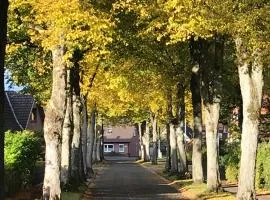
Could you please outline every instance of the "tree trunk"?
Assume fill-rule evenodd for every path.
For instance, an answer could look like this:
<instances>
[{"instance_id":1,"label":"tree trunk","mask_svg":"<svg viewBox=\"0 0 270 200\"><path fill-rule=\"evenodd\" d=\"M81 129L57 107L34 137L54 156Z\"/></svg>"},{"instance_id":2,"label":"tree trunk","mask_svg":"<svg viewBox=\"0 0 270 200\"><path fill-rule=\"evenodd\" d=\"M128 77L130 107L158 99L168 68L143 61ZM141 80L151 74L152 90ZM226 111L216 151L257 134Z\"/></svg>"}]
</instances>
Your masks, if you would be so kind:
<instances>
[{"instance_id":1,"label":"tree trunk","mask_svg":"<svg viewBox=\"0 0 270 200\"><path fill-rule=\"evenodd\" d=\"M152 158L151 162L152 160L152 165L157 165L157 115L155 114L154 113L151 117L150 115L152 126L153 141L152 139L153 143L153 148L152 157L150 158Z\"/></svg>"},{"instance_id":2,"label":"tree trunk","mask_svg":"<svg viewBox=\"0 0 270 200\"><path fill-rule=\"evenodd\" d=\"M179 160L179 164L178 171L180 174L181 175L185 175L186 170L187 172L187 167L186 154L184 144L184 134L185 114L185 88L183 84L182 83L178 83L177 88L177 103L176 108L177 106L177 123L176 130L177 144L179 156L178 155Z\"/></svg>"},{"instance_id":3,"label":"tree trunk","mask_svg":"<svg viewBox=\"0 0 270 200\"><path fill-rule=\"evenodd\" d=\"M67 103L65 117L63 126L62 137L62 141L61 160L61 182L64 186L65 185L68 183L70 174L70 143L73 130L73 126L72 121L73 123L72 108L72 98L70 80L70 70L68 70L67 73L67 92L68 90L67 99Z\"/></svg>"},{"instance_id":4,"label":"tree trunk","mask_svg":"<svg viewBox=\"0 0 270 200\"><path fill-rule=\"evenodd\" d=\"M82 135L81 143L82 147L82 151L83 165L84 172L86 175L87 171L86 167L87 165L87 160L86 162L87 156L87 137L88 121L87 104L87 98L86 96L82 98L83 106L82 112L83 116L83 120Z\"/></svg>"},{"instance_id":5,"label":"tree trunk","mask_svg":"<svg viewBox=\"0 0 270 200\"><path fill-rule=\"evenodd\" d=\"M223 64L223 55L224 43L222 37L217 36L210 40L201 40L201 71L202 76L201 93L203 105L205 121L206 131L207 157L207 187L208 191L213 191L217 192L220 186L219 167L218 143L219 141L217 130L219 118L220 105L221 97L221 89L222 87L220 78L221 78L220 70Z\"/></svg>"},{"instance_id":6,"label":"tree trunk","mask_svg":"<svg viewBox=\"0 0 270 200\"><path fill-rule=\"evenodd\" d=\"M80 97L76 95L73 95L73 123L74 125L72 142L71 161L71 175L74 181L80 181L82 177L81 176L80 168L81 164L81 148L80 150L81 144L81 122L80 118L81 108L81 104Z\"/></svg>"},{"instance_id":7,"label":"tree trunk","mask_svg":"<svg viewBox=\"0 0 270 200\"><path fill-rule=\"evenodd\" d=\"M72 142L71 147L72 148L71 155L71 174L73 181L80 181L84 178L82 165L82 161L81 140L81 107L82 105L80 95L80 90L79 79L80 81L79 72L79 68L75 62L75 66L71 69L71 74L73 82L72 81L73 91L73 125L74 125Z\"/></svg>"},{"instance_id":8,"label":"tree trunk","mask_svg":"<svg viewBox=\"0 0 270 200\"><path fill-rule=\"evenodd\" d=\"M239 179L239 183L238 188L237 199L242 200L256 200L255 185L255 171L256 155L258 138L259 128L258 130L260 112L262 95L263 80L263 76L262 72L263 68L261 63L260 52L256 50L253 54L253 62L251 67L250 65L248 52L242 40L239 37L236 41L236 45L238 62L238 70L243 103L243 122L242 127L241 150L240 172Z\"/></svg>"},{"instance_id":9,"label":"tree trunk","mask_svg":"<svg viewBox=\"0 0 270 200\"><path fill-rule=\"evenodd\" d=\"M218 103L213 103L211 104L209 103L205 105L205 116L206 122L205 120L206 132L207 153L207 188L209 191L213 191L217 192L219 187L220 187L219 166L218 161L218 135L217 131L219 116L220 104Z\"/></svg>"},{"instance_id":10,"label":"tree trunk","mask_svg":"<svg viewBox=\"0 0 270 200\"><path fill-rule=\"evenodd\" d=\"M166 159L165 170L169 172L171 169L171 155L170 140L170 125L168 122L166 125L166 136L167 142L166 155Z\"/></svg>"},{"instance_id":11,"label":"tree trunk","mask_svg":"<svg viewBox=\"0 0 270 200\"><path fill-rule=\"evenodd\" d=\"M92 162L95 163L97 159L96 158L97 152L96 154L97 148L97 126L95 122L95 131L93 137L93 149L92 158Z\"/></svg>"},{"instance_id":12,"label":"tree trunk","mask_svg":"<svg viewBox=\"0 0 270 200\"><path fill-rule=\"evenodd\" d=\"M184 136L183 129L179 125L176 129L177 144L179 156L178 155L179 161L179 165L178 170L179 174L184 176L187 171L187 162L186 153L184 145Z\"/></svg>"},{"instance_id":13,"label":"tree trunk","mask_svg":"<svg viewBox=\"0 0 270 200\"><path fill-rule=\"evenodd\" d=\"M93 162L92 161L93 149L95 128L96 124L95 114L95 110L92 110L91 114L91 118L90 120L88 133L87 138L87 176L88 178L92 177L93 173L94 173L92 167Z\"/></svg>"},{"instance_id":14,"label":"tree trunk","mask_svg":"<svg viewBox=\"0 0 270 200\"><path fill-rule=\"evenodd\" d=\"M142 139L144 147L144 158L143 158L145 162L151 161L150 160L150 148L149 150L150 135L149 126L147 122L146 123L146 127L145 132Z\"/></svg>"},{"instance_id":15,"label":"tree trunk","mask_svg":"<svg viewBox=\"0 0 270 200\"><path fill-rule=\"evenodd\" d=\"M167 91L167 104L168 102L167 108L167 112L168 122L166 124L166 128L167 136L166 134L167 140L167 155L165 168L167 171L171 171L173 167L174 168L173 171L175 170L175 166L172 166L172 162L176 162L171 160L173 159L171 155L173 154L171 144L171 140L172 134L174 135L174 128L172 123L173 119L173 115L172 98L172 91L173 90L169 89Z\"/></svg>"},{"instance_id":16,"label":"tree trunk","mask_svg":"<svg viewBox=\"0 0 270 200\"><path fill-rule=\"evenodd\" d=\"M8 0L1 0L0 3L0 39L0 89L0 199L4 199L4 191L5 193L4 186L4 178L5 174L4 165L4 104L5 94L4 89L5 91L4 84L4 72L5 54L6 44L7 24L7 16L8 4Z\"/></svg>"},{"instance_id":17,"label":"tree trunk","mask_svg":"<svg viewBox=\"0 0 270 200\"><path fill-rule=\"evenodd\" d=\"M101 161L100 154L100 148L101 144L100 146L101 139L100 141L101 138L100 131L99 129L97 136L97 141L96 139L97 142L96 147L97 145L96 149L97 147L96 154L96 159L99 163Z\"/></svg>"},{"instance_id":18,"label":"tree trunk","mask_svg":"<svg viewBox=\"0 0 270 200\"><path fill-rule=\"evenodd\" d=\"M193 143L192 164L192 174L193 182L196 183L202 183L203 181L203 169L202 165L201 138L201 132L202 128L201 121L201 105L200 84L200 77L199 72L195 73L193 72L192 74L190 88L191 88L192 98L193 111L194 125Z\"/></svg>"},{"instance_id":19,"label":"tree trunk","mask_svg":"<svg viewBox=\"0 0 270 200\"><path fill-rule=\"evenodd\" d=\"M104 127L103 120L102 118L101 131L101 136L100 140L101 138L100 145L100 156L102 162L104 159Z\"/></svg>"},{"instance_id":20,"label":"tree trunk","mask_svg":"<svg viewBox=\"0 0 270 200\"><path fill-rule=\"evenodd\" d=\"M174 125L171 122L170 127L170 146L171 152L170 150L171 154L171 167L170 171L174 173L176 173L178 170L178 165L177 152L177 148L176 133Z\"/></svg>"},{"instance_id":21,"label":"tree trunk","mask_svg":"<svg viewBox=\"0 0 270 200\"><path fill-rule=\"evenodd\" d=\"M157 149L158 155L158 159L162 159L163 155L162 157L161 146L161 140L159 137L158 142L158 151Z\"/></svg>"},{"instance_id":22,"label":"tree trunk","mask_svg":"<svg viewBox=\"0 0 270 200\"><path fill-rule=\"evenodd\" d=\"M145 152L143 143L142 128L142 124L140 123L138 123L138 127L139 137L140 153L140 159L143 160L145 156Z\"/></svg>"},{"instance_id":23,"label":"tree trunk","mask_svg":"<svg viewBox=\"0 0 270 200\"><path fill-rule=\"evenodd\" d=\"M51 97L47 105L45 114L44 129L44 136L46 145L45 156L45 171L43 187L43 199L48 200L59 200L61 195L60 180L61 153L61 143L63 124L65 116L66 104L66 64L64 58L65 51L63 46L58 46L52 50L53 62L53 80Z\"/></svg>"}]
</instances>

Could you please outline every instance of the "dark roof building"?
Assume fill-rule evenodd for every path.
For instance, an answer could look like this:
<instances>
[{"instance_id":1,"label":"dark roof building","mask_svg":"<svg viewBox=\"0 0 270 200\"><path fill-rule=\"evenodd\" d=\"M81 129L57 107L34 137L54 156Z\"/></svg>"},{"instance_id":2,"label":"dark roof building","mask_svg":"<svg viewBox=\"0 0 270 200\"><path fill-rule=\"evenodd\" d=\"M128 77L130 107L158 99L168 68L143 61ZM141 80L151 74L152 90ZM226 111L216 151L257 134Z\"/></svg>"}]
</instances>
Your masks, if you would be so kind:
<instances>
[{"instance_id":1,"label":"dark roof building","mask_svg":"<svg viewBox=\"0 0 270 200\"><path fill-rule=\"evenodd\" d=\"M5 132L7 130L19 131L27 129L37 131L42 131L43 127L42 112L42 108L38 107L34 99L31 95L23 94L16 92L12 91L8 91L6 92L5 93L5 105L4 120L5 118L4 128Z\"/></svg>"},{"instance_id":2,"label":"dark roof building","mask_svg":"<svg viewBox=\"0 0 270 200\"><path fill-rule=\"evenodd\" d=\"M105 155L121 155L134 157L138 157L139 155L139 136L134 126L105 126L104 129L104 150Z\"/></svg>"}]
</instances>

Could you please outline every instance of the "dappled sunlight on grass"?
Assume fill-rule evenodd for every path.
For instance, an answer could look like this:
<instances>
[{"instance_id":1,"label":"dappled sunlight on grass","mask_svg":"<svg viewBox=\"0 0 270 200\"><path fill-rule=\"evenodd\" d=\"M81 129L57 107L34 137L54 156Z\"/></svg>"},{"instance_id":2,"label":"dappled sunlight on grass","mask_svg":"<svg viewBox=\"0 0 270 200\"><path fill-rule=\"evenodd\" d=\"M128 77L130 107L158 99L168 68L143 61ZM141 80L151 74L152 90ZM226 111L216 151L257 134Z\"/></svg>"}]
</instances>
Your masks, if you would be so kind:
<instances>
[{"instance_id":1,"label":"dappled sunlight on grass","mask_svg":"<svg viewBox=\"0 0 270 200\"><path fill-rule=\"evenodd\" d=\"M172 182L167 185L179 184L182 183L182 180L176 180Z\"/></svg>"},{"instance_id":2,"label":"dappled sunlight on grass","mask_svg":"<svg viewBox=\"0 0 270 200\"><path fill-rule=\"evenodd\" d=\"M235 196L229 193L225 192L221 192L217 193L213 192L207 192L207 189L206 184L192 184L191 182L191 184L181 188L180 190L183 195L188 198L193 199L199 199L204 200L208 199L217 200L232 200L236 199Z\"/></svg>"},{"instance_id":3,"label":"dappled sunlight on grass","mask_svg":"<svg viewBox=\"0 0 270 200\"><path fill-rule=\"evenodd\" d=\"M137 160L135 163L141 164L142 163L143 165L144 161L145 160L139 159L141 160Z\"/></svg>"},{"instance_id":4,"label":"dappled sunlight on grass","mask_svg":"<svg viewBox=\"0 0 270 200\"><path fill-rule=\"evenodd\" d=\"M180 179L180 178L177 174L173 174L169 172L165 172L165 163L164 161L162 162L158 162L158 165L152 165L151 162L145 162L143 163L139 162L141 165L153 171L159 175L165 178L170 183L166 184L169 185L177 189L181 194L184 199L199 199L204 200L208 199L215 200L232 200L236 199L235 196L229 193L225 192L216 193L212 192L207 192L207 188L206 184L193 184L193 183L192 179Z\"/></svg>"},{"instance_id":5,"label":"dappled sunlight on grass","mask_svg":"<svg viewBox=\"0 0 270 200\"><path fill-rule=\"evenodd\" d=\"M257 196L264 195L270 195L270 190L260 189L259 189L255 192L257 192Z\"/></svg>"},{"instance_id":6,"label":"dappled sunlight on grass","mask_svg":"<svg viewBox=\"0 0 270 200\"><path fill-rule=\"evenodd\" d=\"M180 187L180 191L186 195L187 195L190 196L188 195L194 196L196 197L202 193L206 190L206 185L204 184L193 184L191 179L191 182L190 182L184 186L179 185Z\"/></svg>"},{"instance_id":7,"label":"dappled sunlight on grass","mask_svg":"<svg viewBox=\"0 0 270 200\"><path fill-rule=\"evenodd\" d=\"M204 200L210 199L213 200L234 200L237 198L229 193L220 192L222 193L220 193L204 193L199 195L199 199Z\"/></svg>"}]
</instances>

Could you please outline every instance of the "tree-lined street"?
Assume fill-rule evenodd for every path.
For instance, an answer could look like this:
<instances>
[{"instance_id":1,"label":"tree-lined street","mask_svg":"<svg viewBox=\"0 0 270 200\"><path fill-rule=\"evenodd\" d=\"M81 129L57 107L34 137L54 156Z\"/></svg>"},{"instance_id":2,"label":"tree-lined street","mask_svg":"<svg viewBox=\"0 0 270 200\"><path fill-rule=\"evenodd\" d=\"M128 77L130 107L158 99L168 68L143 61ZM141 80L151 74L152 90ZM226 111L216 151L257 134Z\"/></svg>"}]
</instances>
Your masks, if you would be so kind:
<instances>
[{"instance_id":1,"label":"tree-lined street","mask_svg":"<svg viewBox=\"0 0 270 200\"><path fill-rule=\"evenodd\" d=\"M190 187L200 186L203 193L216 196L220 195L222 181L238 184L236 200L256 200L256 192L270 188L270 60L270 0L113 0L2 0L0 6L0 165L0 196L1 200L8 196L32 186L35 167L44 168L44 179L39 188L39 198L46 200L58 200L62 198L62 194L79 190L95 173L93 166L104 161L104 153L123 155L132 141L116 136L123 141L114 147L116 141L112 139L112 143L104 144L104 135L113 133L104 131L104 127L133 126L132 138L138 137L138 143L136 147L140 161L155 166L159 164L158 158L166 157L166 162L161 173L180 180L191 179ZM111 162L109 171L96 180L97 187L93 188L96 198L123 198L124 194L131 198L174 198L176 194L170 187L135 164ZM37 107L32 106L24 121L37 124L36 116L40 114L41 133L32 127L30 133L26 126L22 127L18 119L24 112L22 108L14 106L4 91L4 69L9 75L9 82L24 88L19 92L32 96L36 99ZM15 129L12 125L3 130L9 119L13 120L12 124L19 124ZM27 104L21 99L16 99L21 106ZM131 156L131 148L126 151L126 156ZM10 106L4 111L5 105Z\"/></svg>"},{"instance_id":2,"label":"tree-lined street","mask_svg":"<svg viewBox=\"0 0 270 200\"><path fill-rule=\"evenodd\" d=\"M102 170L98 174L93 184L91 184L90 188L92 199L97 200L134 200L159 199L165 200L182 199L180 193L166 181L158 175L153 173L139 164L137 164L133 161L127 161L124 159L121 160L109 161L108 165Z\"/></svg>"}]
</instances>

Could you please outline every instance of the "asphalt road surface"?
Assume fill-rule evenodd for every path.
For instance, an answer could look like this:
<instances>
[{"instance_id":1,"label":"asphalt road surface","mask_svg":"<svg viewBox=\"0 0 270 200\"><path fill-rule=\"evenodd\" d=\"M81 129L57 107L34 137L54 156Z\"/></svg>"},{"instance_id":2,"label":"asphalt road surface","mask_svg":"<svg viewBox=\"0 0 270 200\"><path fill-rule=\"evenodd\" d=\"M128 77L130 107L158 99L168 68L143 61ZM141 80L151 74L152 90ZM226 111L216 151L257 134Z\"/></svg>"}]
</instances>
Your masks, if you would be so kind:
<instances>
[{"instance_id":1,"label":"asphalt road surface","mask_svg":"<svg viewBox=\"0 0 270 200\"><path fill-rule=\"evenodd\" d=\"M99 200L138 200L155 199L159 200L161 199L166 200L177 199L181 199L180 195L175 188L169 186L167 182L163 179L157 175L146 169L133 161L121 161L113 160L115 161L110 161L108 166L98 174L91 188L92 198L90 199Z\"/></svg>"}]
</instances>

